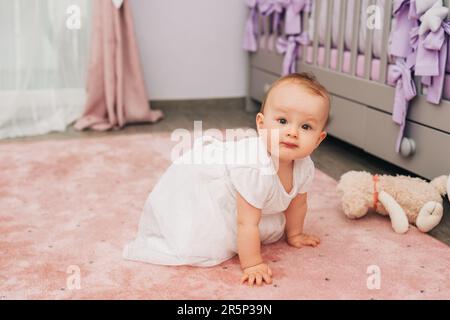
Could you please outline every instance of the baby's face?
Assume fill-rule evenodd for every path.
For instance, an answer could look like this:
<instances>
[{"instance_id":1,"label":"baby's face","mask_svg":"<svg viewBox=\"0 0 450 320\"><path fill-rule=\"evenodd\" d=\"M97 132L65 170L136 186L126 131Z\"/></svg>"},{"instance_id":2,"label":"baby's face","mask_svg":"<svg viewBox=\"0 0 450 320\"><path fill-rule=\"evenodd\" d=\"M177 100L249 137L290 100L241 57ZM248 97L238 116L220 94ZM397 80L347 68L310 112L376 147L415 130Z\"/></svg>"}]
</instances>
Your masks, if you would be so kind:
<instances>
[{"instance_id":1,"label":"baby's face","mask_svg":"<svg viewBox=\"0 0 450 320\"><path fill-rule=\"evenodd\" d=\"M286 162L307 157L317 148L326 136L324 129L328 117L329 107L328 100L321 96L315 95L299 84L288 82L283 82L273 88L266 100L266 104L264 108L264 114L258 113L256 120L259 133L267 131L267 149L271 155L275 155L279 154L279 162ZM274 130L278 132L278 136L277 141L272 141Z\"/></svg>"}]
</instances>

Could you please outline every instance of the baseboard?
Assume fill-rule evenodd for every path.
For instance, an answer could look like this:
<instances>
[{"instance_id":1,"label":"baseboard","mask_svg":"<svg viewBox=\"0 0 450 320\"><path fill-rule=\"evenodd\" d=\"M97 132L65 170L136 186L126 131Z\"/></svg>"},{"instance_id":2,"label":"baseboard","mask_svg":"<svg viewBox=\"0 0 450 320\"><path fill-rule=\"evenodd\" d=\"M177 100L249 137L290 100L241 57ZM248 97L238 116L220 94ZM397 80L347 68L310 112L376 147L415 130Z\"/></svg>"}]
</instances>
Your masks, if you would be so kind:
<instances>
[{"instance_id":1,"label":"baseboard","mask_svg":"<svg viewBox=\"0 0 450 320\"><path fill-rule=\"evenodd\" d=\"M245 110L246 102L246 97L239 97L235 98L226 98L204 99L180 100L149 100L152 109L185 109L193 109L197 110L202 109L210 109L214 108L216 110L228 110L232 109Z\"/></svg>"}]
</instances>

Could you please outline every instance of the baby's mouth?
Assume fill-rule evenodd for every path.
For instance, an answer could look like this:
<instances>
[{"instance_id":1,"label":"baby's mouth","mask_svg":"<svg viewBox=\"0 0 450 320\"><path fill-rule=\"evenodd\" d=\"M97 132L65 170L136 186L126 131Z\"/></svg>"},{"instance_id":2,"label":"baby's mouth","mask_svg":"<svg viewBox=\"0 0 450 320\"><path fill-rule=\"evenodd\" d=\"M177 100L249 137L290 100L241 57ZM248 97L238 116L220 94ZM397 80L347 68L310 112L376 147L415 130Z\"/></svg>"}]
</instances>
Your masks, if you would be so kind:
<instances>
[{"instance_id":1,"label":"baby's mouth","mask_svg":"<svg viewBox=\"0 0 450 320\"><path fill-rule=\"evenodd\" d=\"M281 142L280 144L285 147L288 148L293 149L298 148L298 145L291 143L285 142Z\"/></svg>"}]
</instances>

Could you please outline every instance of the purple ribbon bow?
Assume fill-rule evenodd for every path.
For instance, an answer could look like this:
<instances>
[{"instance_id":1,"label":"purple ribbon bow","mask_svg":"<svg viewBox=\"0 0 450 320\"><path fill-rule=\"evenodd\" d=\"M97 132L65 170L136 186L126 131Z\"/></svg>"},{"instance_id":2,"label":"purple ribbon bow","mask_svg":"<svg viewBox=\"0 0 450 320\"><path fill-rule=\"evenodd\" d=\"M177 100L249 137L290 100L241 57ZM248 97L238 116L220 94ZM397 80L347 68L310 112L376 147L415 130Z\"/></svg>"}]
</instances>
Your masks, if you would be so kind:
<instances>
[{"instance_id":1,"label":"purple ribbon bow","mask_svg":"<svg viewBox=\"0 0 450 320\"><path fill-rule=\"evenodd\" d=\"M260 0L259 8L260 12L263 16L269 16L273 14L272 27L272 32L276 34L278 33L281 16L281 15L283 11L282 1L280 0Z\"/></svg>"},{"instance_id":2,"label":"purple ribbon bow","mask_svg":"<svg viewBox=\"0 0 450 320\"><path fill-rule=\"evenodd\" d=\"M309 12L311 11L311 0L279 0L283 5L286 10L285 17L285 35L294 35L302 33L302 24L301 13L302 11Z\"/></svg>"},{"instance_id":3,"label":"purple ribbon bow","mask_svg":"<svg viewBox=\"0 0 450 320\"><path fill-rule=\"evenodd\" d=\"M419 37L419 39L415 69L415 75L422 75L422 82L427 88L427 101L435 104L439 104L441 100L445 77L445 70L447 61L448 43L448 34L450 34L450 21L448 20L442 23L440 28L435 32L431 31Z\"/></svg>"},{"instance_id":4,"label":"purple ribbon bow","mask_svg":"<svg viewBox=\"0 0 450 320\"><path fill-rule=\"evenodd\" d=\"M396 143L396 152L399 152L402 139L403 139L407 113L409 104L409 101L413 99L416 95L416 87L411 75L411 67L401 58L397 58L396 63L391 70L391 75L392 79L396 82L396 85L393 114L392 116L394 122L401 126L398 135Z\"/></svg>"},{"instance_id":5,"label":"purple ribbon bow","mask_svg":"<svg viewBox=\"0 0 450 320\"><path fill-rule=\"evenodd\" d=\"M389 46L389 54L394 56L399 57L405 58L409 56L411 52L410 41L410 33L412 29L418 26L418 21L412 14L415 10L415 2L410 0L395 0L394 3L393 10L394 18L396 22L395 27L392 31L390 35Z\"/></svg>"},{"instance_id":6,"label":"purple ribbon bow","mask_svg":"<svg viewBox=\"0 0 450 320\"><path fill-rule=\"evenodd\" d=\"M256 37L258 32L258 13L257 9L259 0L246 0L246 4L250 9L250 11L246 22L245 29L243 45L244 49L251 52L256 52L258 47L257 45L257 41Z\"/></svg>"},{"instance_id":7,"label":"purple ribbon bow","mask_svg":"<svg viewBox=\"0 0 450 320\"><path fill-rule=\"evenodd\" d=\"M309 45L310 41L308 33L304 32L297 36L288 36L287 38L281 37L278 38L276 46L278 53L284 54L283 67L282 75L285 75L296 72L296 62L299 55L299 45Z\"/></svg>"}]
</instances>

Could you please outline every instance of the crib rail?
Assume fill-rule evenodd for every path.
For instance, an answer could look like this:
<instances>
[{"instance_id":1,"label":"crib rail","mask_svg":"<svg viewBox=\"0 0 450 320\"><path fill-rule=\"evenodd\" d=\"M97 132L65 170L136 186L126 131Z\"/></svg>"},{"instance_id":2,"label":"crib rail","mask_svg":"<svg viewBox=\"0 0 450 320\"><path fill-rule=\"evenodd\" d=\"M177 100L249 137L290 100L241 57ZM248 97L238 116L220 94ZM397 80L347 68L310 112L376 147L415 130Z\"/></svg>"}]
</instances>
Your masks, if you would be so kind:
<instances>
[{"instance_id":1,"label":"crib rail","mask_svg":"<svg viewBox=\"0 0 450 320\"><path fill-rule=\"evenodd\" d=\"M417 95L410 101L396 95L399 82L393 79L393 71L398 72L403 66L389 54L389 44L393 22L393 0L314 0L314 12L302 11L302 31L311 35L309 44L300 46L296 70L314 73L317 78L330 91L333 106L330 118L329 133L383 159L429 178L432 178L448 169L447 163L437 158L448 158L450 150L450 101L443 97L439 105L427 101L429 97L422 86L422 78L418 76L414 77ZM265 91L281 72L286 73L287 54L276 52L276 39L281 35L279 44L297 45L303 37L289 36L282 27L274 30L272 16L260 17L259 24L261 33L259 50L250 56L251 80L250 97L261 102ZM368 28L360 25L368 22L361 14L366 5L381 4L382 16L381 29ZM407 110L406 119L401 123L393 121L397 111L406 106ZM398 150L399 140L404 145L409 145L410 151L406 152ZM406 124L404 132L400 131L401 124ZM445 0L445 5L450 8L449 1ZM417 146L416 151L411 151L413 145ZM409 76L408 70L402 76ZM410 40L402 38L406 43Z\"/></svg>"},{"instance_id":2,"label":"crib rail","mask_svg":"<svg viewBox=\"0 0 450 320\"><path fill-rule=\"evenodd\" d=\"M384 9L384 19L383 24L384 28L382 34L382 44L380 60L380 77L379 81L382 83L386 83L387 75L388 53L388 41L390 32L392 25L392 8L393 4L392 1L386 1Z\"/></svg>"},{"instance_id":3,"label":"crib rail","mask_svg":"<svg viewBox=\"0 0 450 320\"><path fill-rule=\"evenodd\" d=\"M359 37L358 33L361 27L361 1L355 1L353 15L352 17L347 17L348 0L341 0L341 4L339 10L339 36L337 48L337 66L335 71L339 72L343 72L344 44L345 22L350 19L352 20L352 41L350 51L350 76L356 76L358 55ZM321 8L326 0L315 0L316 6L314 21L314 39L312 39L313 47L313 65L317 67L330 68L331 32L331 21L336 18L333 15L334 6L339 6L339 3L335 1L329 1L327 6L326 29L325 42L323 46L325 51L325 57L323 65L319 65L318 61L319 35L319 27L320 21L319 16ZM385 0L384 6L380 9L383 11L383 20L381 26L381 45L379 61L378 79L372 81L385 84L387 79L389 58L388 51L388 46L389 36L391 31L393 15L392 16L393 0ZM373 45L374 29L366 28L364 60L364 69L363 78L367 80L371 80L372 65L373 57ZM418 94L423 94L423 88L420 75L414 78ZM304 20L305 21L311 18L309 13L303 12ZM368 5L377 5L376 0L369 0ZM444 4L450 9L450 0L444 0ZM303 49L302 61L306 56L306 49ZM304 28L308 30L308 24L304 24ZM450 18L450 12L448 17Z\"/></svg>"},{"instance_id":4,"label":"crib rail","mask_svg":"<svg viewBox=\"0 0 450 320\"><path fill-rule=\"evenodd\" d=\"M310 25L308 20L313 19L314 36L311 40L312 52L312 61L310 64L316 67L330 69L331 52L332 48L337 50L337 57L336 66L333 71L338 72L343 72L345 47L344 42L346 23L350 19L352 22L352 30L350 54L350 71L347 73L352 76L357 76L357 72L358 56L361 54L358 49L359 44L359 33L361 21L361 11L362 1L358 0L354 2L354 9L352 13L352 17L348 17L348 12L349 0L341 0L340 9L338 1L320 0L313 0L315 5L314 17L311 12L302 12L302 30L309 32ZM378 70L373 70L373 72L379 75L376 79L371 79L372 67L372 62L374 58L373 48L374 28L366 28L363 74L361 78L382 84L386 84L390 59L388 53L388 43L392 25L393 13L392 15L393 0L385 0L383 5L380 9L383 14L383 20L381 23L381 37L379 63ZM276 51L276 41L279 36L285 36L282 23L277 31L273 29L273 16L259 16L258 23L260 32L259 39L259 46L261 50ZM324 22L320 20L320 13L323 5L327 6L325 33L325 40L323 44L319 44L319 24ZM337 44L336 48L333 48L331 43L332 35L332 21L337 18L339 28ZM299 50L301 51L299 62L305 62L308 55L308 50L307 46L301 46ZM423 94L421 81L421 77L415 77L415 82L418 94ZM319 64L319 48L321 45L324 50L324 55L323 62ZM368 0L368 5L377 5L377 0ZM334 17L334 9L339 8L339 15ZM450 4L449 0L444 0L445 5L450 9Z\"/></svg>"},{"instance_id":5,"label":"crib rail","mask_svg":"<svg viewBox=\"0 0 450 320\"><path fill-rule=\"evenodd\" d=\"M314 12L302 12L302 30L308 33L310 28L314 28L313 33L309 46L301 45L297 69L301 71L309 71L315 73L318 78L323 81L332 94L349 98L354 101L383 111L387 113L392 113L395 90L394 84L388 84L389 67L394 62L388 53L388 44L392 26L393 14L393 0L384 0L383 13L383 19L377 37L381 43L377 43L378 57L379 63L372 66L374 58L374 50L373 46L374 30L366 28L365 44L363 71L358 64L358 57L361 61L359 38L358 33L360 29L362 0L355 1L352 16L349 18L350 0L340 0L341 8L337 9L338 1L320 0L313 0L316 6ZM416 76L414 80L417 88L417 95L411 103L408 119L422 124L429 125L446 133L450 132L450 101L443 98L440 105L434 105L428 102L423 90L420 76ZM259 15L259 52L251 57L251 63L274 73L280 73L283 57L276 52L276 41L279 36L287 36L282 23L276 31L273 27L273 16L263 16ZM319 41L320 8L328 3L332 4L327 7L325 31L323 38ZM350 44L345 31L348 26L346 21L351 21L351 28L352 32ZM334 45L332 46L332 33L336 25L339 30ZM379 74L377 78L370 77L372 72ZM331 60L333 56L335 68L331 68ZM449 0L445 0L445 5L450 8ZM378 0L370 0L369 4L374 4ZM339 22L332 21L337 16ZM437 112L429 112L430 108ZM319 53L324 56L319 57ZM346 65L344 70L344 60Z\"/></svg>"},{"instance_id":6,"label":"crib rail","mask_svg":"<svg viewBox=\"0 0 450 320\"><path fill-rule=\"evenodd\" d=\"M351 53L351 57L350 61L351 65L351 75L355 77L356 71L356 66L358 39L358 32L360 28L360 9L361 3L360 1L356 1L355 9L353 17L353 24L352 22L353 28L352 42ZM327 19L331 18L332 17L328 16Z\"/></svg>"}]
</instances>

